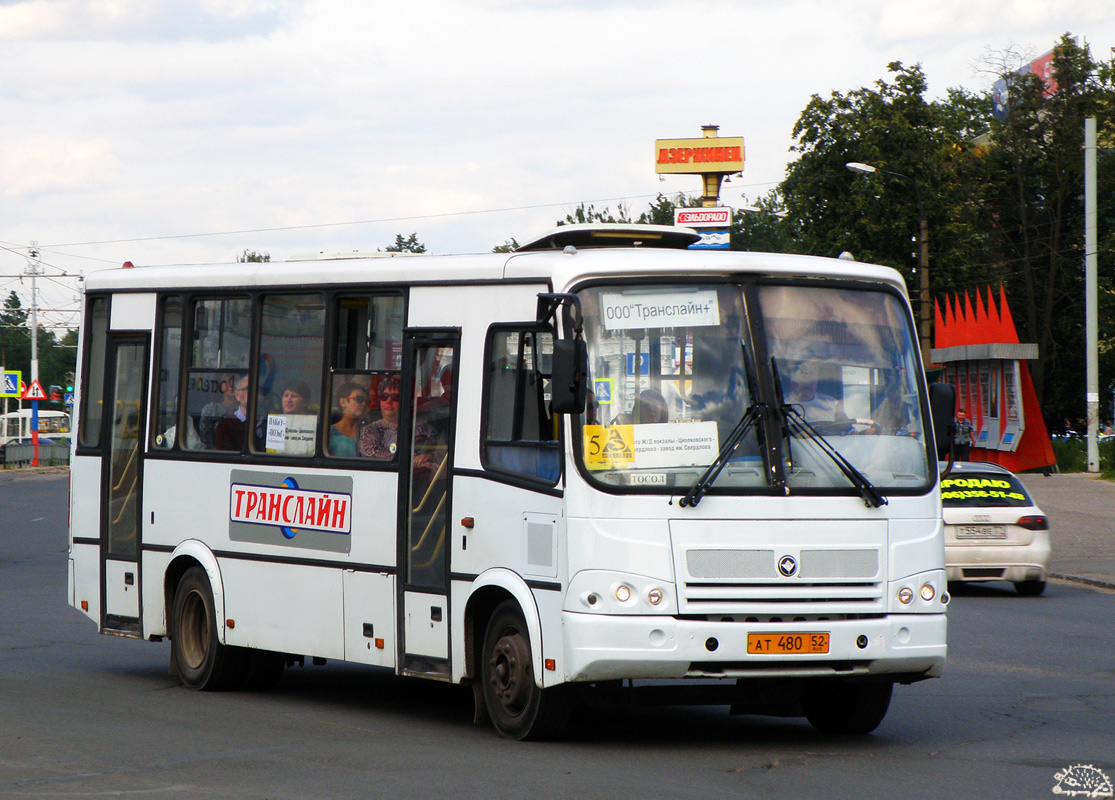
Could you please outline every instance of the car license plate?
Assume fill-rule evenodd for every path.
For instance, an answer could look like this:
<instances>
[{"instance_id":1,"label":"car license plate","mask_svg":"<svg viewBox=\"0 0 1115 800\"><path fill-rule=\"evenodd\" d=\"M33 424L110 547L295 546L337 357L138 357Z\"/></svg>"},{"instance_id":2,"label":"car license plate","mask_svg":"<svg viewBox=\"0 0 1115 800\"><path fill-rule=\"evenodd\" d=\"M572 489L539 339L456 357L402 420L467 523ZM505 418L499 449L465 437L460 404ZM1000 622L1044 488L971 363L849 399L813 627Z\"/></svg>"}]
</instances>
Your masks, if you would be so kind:
<instances>
[{"instance_id":1,"label":"car license plate","mask_svg":"<svg viewBox=\"0 0 1115 800\"><path fill-rule=\"evenodd\" d=\"M829 632L812 632L810 633L778 633L748 634L747 649L748 654L823 654L829 652Z\"/></svg>"},{"instance_id":2,"label":"car license plate","mask_svg":"<svg viewBox=\"0 0 1115 800\"><path fill-rule=\"evenodd\" d=\"M956 528L956 539L1006 539L1006 525L958 525Z\"/></svg>"}]
</instances>

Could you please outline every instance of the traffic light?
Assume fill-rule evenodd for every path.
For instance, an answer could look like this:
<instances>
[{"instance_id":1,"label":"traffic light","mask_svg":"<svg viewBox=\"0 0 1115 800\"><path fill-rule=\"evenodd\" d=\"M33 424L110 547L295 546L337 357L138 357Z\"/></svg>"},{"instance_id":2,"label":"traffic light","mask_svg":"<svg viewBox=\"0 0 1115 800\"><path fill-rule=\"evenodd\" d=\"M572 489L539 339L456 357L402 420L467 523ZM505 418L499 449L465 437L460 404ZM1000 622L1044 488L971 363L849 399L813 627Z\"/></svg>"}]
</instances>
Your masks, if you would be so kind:
<instances>
[{"instance_id":1,"label":"traffic light","mask_svg":"<svg viewBox=\"0 0 1115 800\"><path fill-rule=\"evenodd\" d=\"M73 385L75 379L74 372L68 372L66 375L66 383L67 381L66 390L67 393L71 393L75 390Z\"/></svg>"}]
</instances>

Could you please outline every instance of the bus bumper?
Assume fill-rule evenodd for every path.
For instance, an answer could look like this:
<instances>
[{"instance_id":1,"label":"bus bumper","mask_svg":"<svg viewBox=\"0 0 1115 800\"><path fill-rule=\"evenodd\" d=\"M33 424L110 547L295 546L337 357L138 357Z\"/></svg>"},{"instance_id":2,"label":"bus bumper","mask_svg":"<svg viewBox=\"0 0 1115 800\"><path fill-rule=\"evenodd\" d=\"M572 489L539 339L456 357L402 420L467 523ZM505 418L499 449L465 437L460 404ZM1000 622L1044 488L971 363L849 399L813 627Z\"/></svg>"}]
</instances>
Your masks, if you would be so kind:
<instances>
[{"instance_id":1,"label":"bus bumper","mask_svg":"<svg viewBox=\"0 0 1115 800\"><path fill-rule=\"evenodd\" d=\"M585 682L622 679L867 677L886 676L899 683L942 675L946 656L946 614L891 615L872 619L769 623L751 623L692 620L661 616L625 616L576 613L563 611L566 681ZM820 654L748 654L747 649L748 634L803 634L829 633L829 653Z\"/></svg>"}]
</instances>

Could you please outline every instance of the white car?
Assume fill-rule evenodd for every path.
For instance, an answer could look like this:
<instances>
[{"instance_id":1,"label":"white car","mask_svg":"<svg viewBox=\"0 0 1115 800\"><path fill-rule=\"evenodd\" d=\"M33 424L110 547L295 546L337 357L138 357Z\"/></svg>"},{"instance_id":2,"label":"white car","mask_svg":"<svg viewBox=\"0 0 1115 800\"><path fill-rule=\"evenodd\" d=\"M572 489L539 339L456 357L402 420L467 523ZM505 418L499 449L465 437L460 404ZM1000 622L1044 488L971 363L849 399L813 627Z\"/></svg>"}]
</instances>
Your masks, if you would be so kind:
<instances>
[{"instance_id":1,"label":"white car","mask_svg":"<svg viewBox=\"0 0 1115 800\"><path fill-rule=\"evenodd\" d=\"M1044 591L1051 550L1048 518L1035 503L1017 477L1007 469L989 462L955 462L950 473L941 480L947 577L949 581L977 582L1003 580L1012 582L1020 595L1039 596Z\"/></svg>"}]
</instances>

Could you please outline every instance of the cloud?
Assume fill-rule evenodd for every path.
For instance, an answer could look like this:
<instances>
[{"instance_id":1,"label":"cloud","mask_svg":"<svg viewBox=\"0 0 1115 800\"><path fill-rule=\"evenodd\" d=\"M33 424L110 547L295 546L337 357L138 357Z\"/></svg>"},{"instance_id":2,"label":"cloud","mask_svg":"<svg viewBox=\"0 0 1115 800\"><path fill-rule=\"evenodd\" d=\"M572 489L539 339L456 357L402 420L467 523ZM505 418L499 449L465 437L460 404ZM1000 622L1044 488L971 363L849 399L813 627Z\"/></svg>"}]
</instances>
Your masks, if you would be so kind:
<instances>
[{"instance_id":1,"label":"cloud","mask_svg":"<svg viewBox=\"0 0 1115 800\"><path fill-rule=\"evenodd\" d=\"M129 41L225 41L241 37L249 33L258 34L279 28L302 3L295 0L10 0L0 3L0 40Z\"/></svg>"},{"instance_id":2,"label":"cloud","mask_svg":"<svg viewBox=\"0 0 1115 800\"><path fill-rule=\"evenodd\" d=\"M63 137L43 137L35 136L20 140L4 142L0 148L0 188L4 194L15 197L32 193L50 193L65 190L88 190L113 180L118 167L118 160L113 152L112 144L106 139L87 140Z\"/></svg>"}]
</instances>

